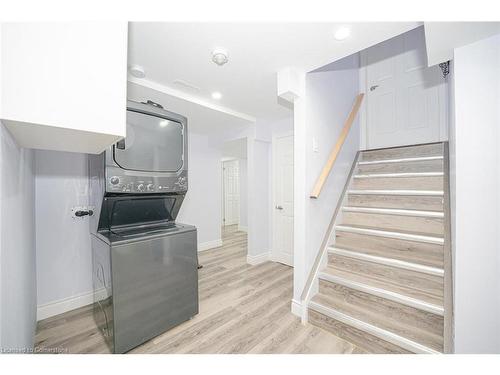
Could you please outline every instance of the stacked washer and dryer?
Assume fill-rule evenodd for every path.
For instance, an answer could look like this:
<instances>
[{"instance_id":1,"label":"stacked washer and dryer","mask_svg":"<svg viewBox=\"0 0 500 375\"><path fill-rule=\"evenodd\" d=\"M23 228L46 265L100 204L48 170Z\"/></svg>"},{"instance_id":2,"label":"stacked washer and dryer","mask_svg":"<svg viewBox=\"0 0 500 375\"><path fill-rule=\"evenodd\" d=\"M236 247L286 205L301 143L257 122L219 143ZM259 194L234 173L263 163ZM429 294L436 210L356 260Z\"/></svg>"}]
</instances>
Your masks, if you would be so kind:
<instances>
[{"instance_id":1,"label":"stacked washer and dryer","mask_svg":"<svg viewBox=\"0 0 500 375\"><path fill-rule=\"evenodd\" d=\"M195 227L179 223L175 221L188 188L188 161L187 118L165 110L159 105L152 102L142 103L127 101L127 137L99 155L90 157L89 165L91 205L95 208L90 222L92 245L94 297L94 317L112 352L123 353L189 319L198 313L197 231Z\"/></svg>"}]
</instances>

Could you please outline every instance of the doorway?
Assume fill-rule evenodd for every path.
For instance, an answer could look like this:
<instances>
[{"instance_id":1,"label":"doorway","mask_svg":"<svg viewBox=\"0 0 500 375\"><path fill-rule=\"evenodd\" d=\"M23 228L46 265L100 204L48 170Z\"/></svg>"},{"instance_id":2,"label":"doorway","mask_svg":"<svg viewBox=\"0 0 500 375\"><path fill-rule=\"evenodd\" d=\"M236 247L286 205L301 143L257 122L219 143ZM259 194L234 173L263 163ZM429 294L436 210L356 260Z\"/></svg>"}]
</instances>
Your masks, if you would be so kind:
<instances>
[{"instance_id":1,"label":"doorway","mask_svg":"<svg viewBox=\"0 0 500 375\"><path fill-rule=\"evenodd\" d=\"M293 234L294 212L293 167L294 169L293 149L294 137L292 133L286 135L273 137L273 239L272 260L291 266L293 266Z\"/></svg>"},{"instance_id":2,"label":"doorway","mask_svg":"<svg viewBox=\"0 0 500 375\"><path fill-rule=\"evenodd\" d=\"M427 67L425 37L423 28L418 28L372 47L360 53L362 69L365 73L366 113L366 149L372 149L443 141L447 139L447 95L446 82L438 66Z\"/></svg>"},{"instance_id":3,"label":"doorway","mask_svg":"<svg viewBox=\"0 0 500 375\"><path fill-rule=\"evenodd\" d=\"M239 224L240 195L239 178L239 165L238 160L227 160L222 162L223 188L223 225L226 226Z\"/></svg>"}]
</instances>

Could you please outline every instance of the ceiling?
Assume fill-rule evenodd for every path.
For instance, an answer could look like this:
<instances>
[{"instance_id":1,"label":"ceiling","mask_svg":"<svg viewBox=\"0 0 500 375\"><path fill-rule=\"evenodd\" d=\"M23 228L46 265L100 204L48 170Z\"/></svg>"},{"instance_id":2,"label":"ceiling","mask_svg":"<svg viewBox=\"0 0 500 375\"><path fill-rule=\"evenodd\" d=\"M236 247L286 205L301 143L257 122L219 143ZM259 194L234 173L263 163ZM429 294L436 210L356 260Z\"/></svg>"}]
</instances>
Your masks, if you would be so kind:
<instances>
[{"instance_id":1,"label":"ceiling","mask_svg":"<svg viewBox=\"0 0 500 375\"><path fill-rule=\"evenodd\" d=\"M147 84L174 96L178 93L186 100L196 101L203 106L215 105L214 110L219 110L235 117L237 121L256 119L272 120L290 116L291 109L278 103L276 92L276 73L284 67L292 67L306 71L311 71L370 46L419 26L417 22L351 23L177 23L132 22L129 27L129 65L137 64L145 68ZM217 66L211 60L211 52L216 46L228 50L229 62L223 66ZM347 24L351 29L351 36L343 41L336 41L333 36L336 29ZM176 79L197 87L199 91L174 83ZM220 91L223 97L219 100L211 99L210 94L214 91ZM141 84L141 79L133 78L133 82Z\"/></svg>"},{"instance_id":2,"label":"ceiling","mask_svg":"<svg viewBox=\"0 0 500 375\"><path fill-rule=\"evenodd\" d=\"M190 132L206 135L210 135L216 133L222 133L231 130L242 129L252 123L247 120L241 119L227 113L190 102L171 95L167 95L160 91L149 88L144 86L129 82L127 88L127 95L128 99L144 102L143 101L151 100L161 105L165 108L173 112L181 114L188 118L188 128Z\"/></svg>"}]
</instances>

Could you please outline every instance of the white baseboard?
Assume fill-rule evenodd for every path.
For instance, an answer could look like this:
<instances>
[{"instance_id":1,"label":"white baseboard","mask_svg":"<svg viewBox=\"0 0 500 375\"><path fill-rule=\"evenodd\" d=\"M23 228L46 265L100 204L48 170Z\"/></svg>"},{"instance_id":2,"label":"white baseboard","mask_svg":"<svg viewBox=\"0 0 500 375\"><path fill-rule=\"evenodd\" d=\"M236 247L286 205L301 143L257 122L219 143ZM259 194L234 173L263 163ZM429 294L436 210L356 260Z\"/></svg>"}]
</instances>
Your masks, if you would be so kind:
<instances>
[{"instance_id":1,"label":"white baseboard","mask_svg":"<svg viewBox=\"0 0 500 375\"><path fill-rule=\"evenodd\" d=\"M292 299L291 304L291 313L300 318L302 318L303 314L302 303L294 299Z\"/></svg>"},{"instance_id":2,"label":"white baseboard","mask_svg":"<svg viewBox=\"0 0 500 375\"><path fill-rule=\"evenodd\" d=\"M248 232L248 228L249 227L245 226L238 225L238 231Z\"/></svg>"},{"instance_id":3,"label":"white baseboard","mask_svg":"<svg viewBox=\"0 0 500 375\"><path fill-rule=\"evenodd\" d=\"M267 261L270 260L270 252L265 253L261 254L255 256L247 255L247 263L251 265L256 265Z\"/></svg>"},{"instance_id":4,"label":"white baseboard","mask_svg":"<svg viewBox=\"0 0 500 375\"><path fill-rule=\"evenodd\" d=\"M223 245L222 239L218 239L218 240L211 241L200 243L198 245L198 252L200 252L214 248L219 247Z\"/></svg>"},{"instance_id":5,"label":"white baseboard","mask_svg":"<svg viewBox=\"0 0 500 375\"><path fill-rule=\"evenodd\" d=\"M92 291L91 291L52 302L45 304L37 306L37 321L38 321L76 309L93 303L94 301L94 296ZM106 290L107 289L103 288L98 291L98 295L99 299L106 297Z\"/></svg>"}]
</instances>

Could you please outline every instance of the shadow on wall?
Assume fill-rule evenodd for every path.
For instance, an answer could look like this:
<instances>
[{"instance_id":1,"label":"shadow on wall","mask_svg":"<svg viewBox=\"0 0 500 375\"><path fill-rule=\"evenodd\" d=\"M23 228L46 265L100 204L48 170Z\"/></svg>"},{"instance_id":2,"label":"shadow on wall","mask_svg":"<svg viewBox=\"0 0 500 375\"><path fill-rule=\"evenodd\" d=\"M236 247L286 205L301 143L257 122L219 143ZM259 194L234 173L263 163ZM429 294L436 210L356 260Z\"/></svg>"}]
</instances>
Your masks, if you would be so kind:
<instances>
[{"instance_id":1,"label":"shadow on wall","mask_svg":"<svg viewBox=\"0 0 500 375\"><path fill-rule=\"evenodd\" d=\"M92 293L92 275L91 246L89 232L89 221L88 217L73 219L71 209L76 206L85 206L89 204L88 189L88 159L87 154L51 151L37 151L35 153L36 174L36 251L38 294L38 303L39 307L65 299Z\"/></svg>"}]
</instances>

